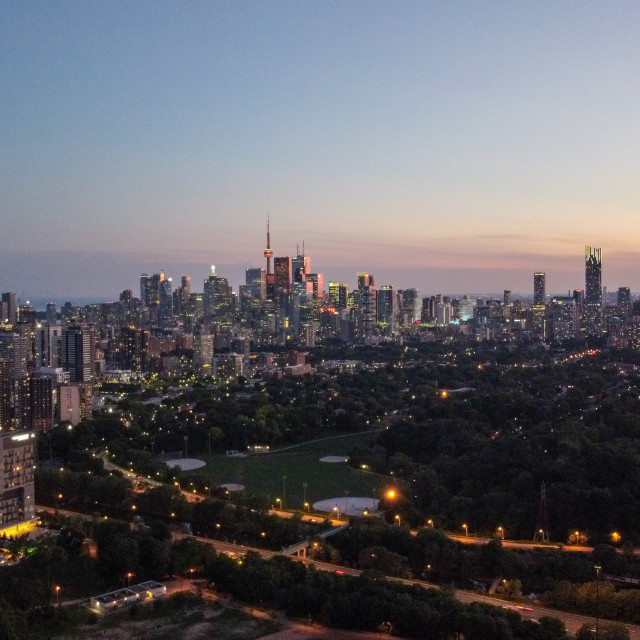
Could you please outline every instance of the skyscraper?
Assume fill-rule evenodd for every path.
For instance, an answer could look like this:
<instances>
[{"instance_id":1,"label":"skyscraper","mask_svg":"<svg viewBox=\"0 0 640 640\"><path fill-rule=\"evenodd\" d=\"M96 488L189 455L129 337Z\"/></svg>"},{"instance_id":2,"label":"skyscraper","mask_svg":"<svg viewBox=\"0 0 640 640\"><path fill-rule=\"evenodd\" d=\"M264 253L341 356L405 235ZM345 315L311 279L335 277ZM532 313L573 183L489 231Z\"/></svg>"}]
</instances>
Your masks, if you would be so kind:
<instances>
[{"instance_id":1,"label":"skyscraper","mask_svg":"<svg viewBox=\"0 0 640 640\"><path fill-rule=\"evenodd\" d=\"M534 307L540 305L544 306L546 301L546 274L543 272L534 273L534 294L533 303Z\"/></svg>"},{"instance_id":2,"label":"skyscraper","mask_svg":"<svg viewBox=\"0 0 640 640\"><path fill-rule=\"evenodd\" d=\"M292 272L291 259L290 257L276 257L274 260L274 292L277 299L279 294L291 292L291 276Z\"/></svg>"},{"instance_id":3,"label":"skyscraper","mask_svg":"<svg viewBox=\"0 0 640 640\"><path fill-rule=\"evenodd\" d=\"M245 282L248 287L252 298L257 298L261 300L264 300L266 296L266 273L264 269L260 268L247 268L245 274Z\"/></svg>"},{"instance_id":4,"label":"skyscraper","mask_svg":"<svg viewBox=\"0 0 640 640\"><path fill-rule=\"evenodd\" d=\"M88 326L74 325L70 325L64 329L62 341L62 365L64 369L70 373L70 378L71 382L93 382L95 375L95 332L93 328Z\"/></svg>"},{"instance_id":5,"label":"skyscraper","mask_svg":"<svg viewBox=\"0 0 640 640\"><path fill-rule=\"evenodd\" d=\"M545 330L546 293L546 274L543 272L536 272L534 276L533 314L533 324L534 332L540 336L544 336Z\"/></svg>"},{"instance_id":6,"label":"skyscraper","mask_svg":"<svg viewBox=\"0 0 640 640\"><path fill-rule=\"evenodd\" d=\"M2 293L2 318L0 318L0 322L7 322L8 324L15 325L17 320L17 313L16 294L11 292Z\"/></svg>"},{"instance_id":7,"label":"skyscraper","mask_svg":"<svg viewBox=\"0 0 640 640\"><path fill-rule=\"evenodd\" d=\"M298 248L296 257L292 259L292 281L300 283L305 281L307 275L310 271L310 257L304 255L304 242L303 245L303 251L301 255Z\"/></svg>"},{"instance_id":8,"label":"skyscraper","mask_svg":"<svg viewBox=\"0 0 640 640\"><path fill-rule=\"evenodd\" d=\"M585 286L584 325L587 335L600 335L602 331L602 249L586 246L585 249Z\"/></svg>"},{"instance_id":9,"label":"skyscraper","mask_svg":"<svg viewBox=\"0 0 640 640\"><path fill-rule=\"evenodd\" d=\"M140 277L140 299L145 306L158 306L160 299L160 284L164 279L164 273L162 272L150 276L147 274L142 274Z\"/></svg>"},{"instance_id":10,"label":"skyscraper","mask_svg":"<svg viewBox=\"0 0 640 640\"><path fill-rule=\"evenodd\" d=\"M628 318L631 314L631 295L629 287L620 287L618 290L617 302L620 312L623 316L623 317Z\"/></svg>"}]
</instances>

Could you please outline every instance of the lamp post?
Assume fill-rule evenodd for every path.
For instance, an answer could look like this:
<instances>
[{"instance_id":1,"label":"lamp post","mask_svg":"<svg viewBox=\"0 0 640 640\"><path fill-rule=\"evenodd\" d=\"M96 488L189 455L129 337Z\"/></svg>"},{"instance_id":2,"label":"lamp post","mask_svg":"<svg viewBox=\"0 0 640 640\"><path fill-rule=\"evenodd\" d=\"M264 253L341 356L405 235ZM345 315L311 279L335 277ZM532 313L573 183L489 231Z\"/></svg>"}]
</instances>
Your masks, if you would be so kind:
<instances>
[{"instance_id":1,"label":"lamp post","mask_svg":"<svg viewBox=\"0 0 640 640\"><path fill-rule=\"evenodd\" d=\"M55 589L56 593L56 601L58 608L60 605L59 595L60 591L60 586L56 585Z\"/></svg>"},{"instance_id":2,"label":"lamp post","mask_svg":"<svg viewBox=\"0 0 640 640\"><path fill-rule=\"evenodd\" d=\"M466 523L461 526L465 529L465 537L469 537L468 534L468 526Z\"/></svg>"},{"instance_id":3,"label":"lamp post","mask_svg":"<svg viewBox=\"0 0 640 640\"><path fill-rule=\"evenodd\" d=\"M432 519L429 519L427 522L427 524L429 528L433 528L434 527L434 523Z\"/></svg>"},{"instance_id":4,"label":"lamp post","mask_svg":"<svg viewBox=\"0 0 640 640\"><path fill-rule=\"evenodd\" d=\"M504 540L504 528L501 526L499 526L497 530L499 535L500 535L501 540Z\"/></svg>"},{"instance_id":5,"label":"lamp post","mask_svg":"<svg viewBox=\"0 0 640 640\"><path fill-rule=\"evenodd\" d=\"M130 586L131 578L134 575L130 572L129 571L126 575L127 580L127 584L128 588Z\"/></svg>"},{"instance_id":6,"label":"lamp post","mask_svg":"<svg viewBox=\"0 0 640 640\"><path fill-rule=\"evenodd\" d=\"M302 486L303 490L303 504L307 505L306 491L308 487L308 486L307 482L303 482Z\"/></svg>"},{"instance_id":7,"label":"lamp post","mask_svg":"<svg viewBox=\"0 0 640 640\"><path fill-rule=\"evenodd\" d=\"M596 636L596 640L599 640L599 577L602 567L598 565L595 565L594 568L596 572L596 624L595 628Z\"/></svg>"},{"instance_id":8,"label":"lamp post","mask_svg":"<svg viewBox=\"0 0 640 640\"><path fill-rule=\"evenodd\" d=\"M398 526L402 525L401 524L401 517L400 515L396 515L395 518L397 521Z\"/></svg>"}]
</instances>

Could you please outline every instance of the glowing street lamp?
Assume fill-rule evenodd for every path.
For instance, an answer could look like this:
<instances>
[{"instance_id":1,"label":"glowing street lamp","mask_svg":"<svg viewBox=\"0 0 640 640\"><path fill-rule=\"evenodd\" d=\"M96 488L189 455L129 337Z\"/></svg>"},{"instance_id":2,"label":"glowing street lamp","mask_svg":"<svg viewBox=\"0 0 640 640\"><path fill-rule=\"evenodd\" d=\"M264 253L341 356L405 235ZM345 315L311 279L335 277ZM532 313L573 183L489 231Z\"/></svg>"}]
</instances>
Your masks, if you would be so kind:
<instances>
[{"instance_id":1,"label":"glowing street lamp","mask_svg":"<svg viewBox=\"0 0 640 640\"><path fill-rule=\"evenodd\" d=\"M461 526L465 529L465 537L468 537L468 525L466 523Z\"/></svg>"},{"instance_id":2,"label":"glowing street lamp","mask_svg":"<svg viewBox=\"0 0 640 640\"><path fill-rule=\"evenodd\" d=\"M129 571L126 575L127 579L127 584L128 588L130 586L131 578L134 574L130 572Z\"/></svg>"},{"instance_id":3,"label":"glowing street lamp","mask_svg":"<svg viewBox=\"0 0 640 640\"><path fill-rule=\"evenodd\" d=\"M427 522L428 527L432 528L434 527L434 523L432 519L429 519Z\"/></svg>"},{"instance_id":4,"label":"glowing street lamp","mask_svg":"<svg viewBox=\"0 0 640 640\"><path fill-rule=\"evenodd\" d=\"M497 529L498 533L500 536L501 540L504 540L504 528L501 526L500 525Z\"/></svg>"},{"instance_id":5,"label":"glowing street lamp","mask_svg":"<svg viewBox=\"0 0 640 640\"><path fill-rule=\"evenodd\" d=\"M396 498L396 491L393 489L389 489L385 494L388 499L392 500Z\"/></svg>"},{"instance_id":6,"label":"glowing street lamp","mask_svg":"<svg viewBox=\"0 0 640 640\"><path fill-rule=\"evenodd\" d=\"M618 532L614 531L611 535L612 541L615 543L619 542L621 538L620 534Z\"/></svg>"},{"instance_id":7,"label":"glowing street lamp","mask_svg":"<svg viewBox=\"0 0 640 640\"><path fill-rule=\"evenodd\" d=\"M397 521L399 527L401 524L401 517L400 515L396 515L395 518Z\"/></svg>"},{"instance_id":8,"label":"glowing street lamp","mask_svg":"<svg viewBox=\"0 0 640 640\"><path fill-rule=\"evenodd\" d=\"M60 605L59 595L60 591L60 586L55 585L57 586L55 587L56 595L56 601L58 608Z\"/></svg>"}]
</instances>

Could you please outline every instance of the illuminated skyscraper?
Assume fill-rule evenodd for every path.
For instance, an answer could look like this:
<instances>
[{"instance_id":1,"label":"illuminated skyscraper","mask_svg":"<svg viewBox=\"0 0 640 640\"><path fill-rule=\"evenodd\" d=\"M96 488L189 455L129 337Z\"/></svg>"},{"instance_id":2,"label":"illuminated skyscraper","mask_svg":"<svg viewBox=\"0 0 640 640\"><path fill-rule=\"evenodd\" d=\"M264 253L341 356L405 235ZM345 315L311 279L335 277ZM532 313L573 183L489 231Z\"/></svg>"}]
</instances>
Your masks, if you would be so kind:
<instances>
[{"instance_id":1,"label":"illuminated skyscraper","mask_svg":"<svg viewBox=\"0 0 640 640\"><path fill-rule=\"evenodd\" d=\"M306 281L312 283L312 287L313 297L315 299L322 298L324 290L323 275L322 273L308 273L306 276Z\"/></svg>"},{"instance_id":2,"label":"illuminated skyscraper","mask_svg":"<svg viewBox=\"0 0 640 640\"><path fill-rule=\"evenodd\" d=\"M62 347L62 365L64 369L70 373L70 378L71 382L93 382L95 375L95 332L93 327L72 324L65 328L63 332L61 347Z\"/></svg>"},{"instance_id":3,"label":"illuminated skyscraper","mask_svg":"<svg viewBox=\"0 0 640 640\"><path fill-rule=\"evenodd\" d=\"M203 297L205 314L211 316L218 316L233 311L235 304L231 287L229 286L227 278L215 275L215 266L211 265L211 274L208 279L204 282L204 290Z\"/></svg>"},{"instance_id":4,"label":"illuminated skyscraper","mask_svg":"<svg viewBox=\"0 0 640 640\"><path fill-rule=\"evenodd\" d=\"M17 313L16 294L11 292L2 293L2 317L0 318L0 322L7 322L8 324L15 325L17 320Z\"/></svg>"},{"instance_id":5,"label":"illuminated skyscraper","mask_svg":"<svg viewBox=\"0 0 640 640\"><path fill-rule=\"evenodd\" d=\"M335 281L331 281L329 284L329 298L334 306L339 309L344 309L347 307L348 293L348 286L345 282Z\"/></svg>"},{"instance_id":6,"label":"illuminated skyscraper","mask_svg":"<svg viewBox=\"0 0 640 640\"><path fill-rule=\"evenodd\" d=\"M621 314L626 318L631 315L631 295L629 287L621 287L618 289L617 304Z\"/></svg>"},{"instance_id":7,"label":"illuminated skyscraper","mask_svg":"<svg viewBox=\"0 0 640 640\"><path fill-rule=\"evenodd\" d=\"M584 316L584 325L587 335L601 335L602 329L602 249L586 246L585 249L585 293Z\"/></svg>"},{"instance_id":8,"label":"illuminated skyscraper","mask_svg":"<svg viewBox=\"0 0 640 640\"><path fill-rule=\"evenodd\" d=\"M274 293L276 297L283 293L291 293L291 285L292 263L290 257L274 257Z\"/></svg>"},{"instance_id":9,"label":"illuminated skyscraper","mask_svg":"<svg viewBox=\"0 0 640 640\"><path fill-rule=\"evenodd\" d=\"M540 305L544 306L546 302L546 274L543 272L534 273L534 294L533 303L534 307Z\"/></svg>"},{"instance_id":10,"label":"illuminated skyscraper","mask_svg":"<svg viewBox=\"0 0 640 640\"><path fill-rule=\"evenodd\" d=\"M164 279L164 273L162 272L150 276L147 274L142 274L140 277L140 299L145 306L157 306L160 301L160 284Z\"/></svg>"},{"instance_id":11,"label":"illuminated skyscraper","mask_svg":"<svg viewBox=\"0 0 640 640\"><path fill-rule=\"evenodd\" d=\"M301 255L298 248L296 257L292 259L292 281L300 283L306 281L306 276L310 271L310 257L304 255L304 242L303 244L303 250Z\"/></svg>"},{"instance_id":12,"label":"illuminated skyscraper","mask_svg":"<svg viewBox=\"0 0 640 640\"><path fill-rule=\"evenodd\" d=\"M546 274L543 272L536 272L534 276L533 314L533 318L534 332L540 336L544 336L545 330L546 292Z\"/></svg>"},{"instance_id":13,"label":"illuminated skyscraper","mask_svg":"<svg viewBox=\"0 0 640 640\"><path fill-rule=\"evenodd\" d=\"M261 300L264 300L266 296L266 273L264 269L260 268L247 268L245 274L245 282L249 289L251 298L257 298Z\"/></svg>"}]
</instances>

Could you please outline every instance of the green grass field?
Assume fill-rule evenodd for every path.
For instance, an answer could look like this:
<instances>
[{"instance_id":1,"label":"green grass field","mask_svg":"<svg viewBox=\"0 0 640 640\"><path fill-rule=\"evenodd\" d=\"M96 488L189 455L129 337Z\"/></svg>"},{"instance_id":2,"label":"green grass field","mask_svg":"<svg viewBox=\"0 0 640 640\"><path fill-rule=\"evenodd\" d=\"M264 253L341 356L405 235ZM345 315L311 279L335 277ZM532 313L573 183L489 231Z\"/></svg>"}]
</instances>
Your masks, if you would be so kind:
<instances>
[{"instance_id":1,"label":"green grass field","mask_svg":"<svg viewBox=\"0 0 640 640\"><path fill-rule=\"evenodd\" d=\"M320 458L329 455L346 455L355 444L365 442L375 437L375 434L355 434L324 441L306 443L282 452L247 456L243 458L234 458L223 456L208 458L206 468L197 471L209 473L213 484L236 483L244 485L248 492L269 496L271 500L283 497L283 476L286 476L286 507L303 509L304 497L303 483L307 483L306 498L309 503L324 499L343 496L346 490L352 496L379 497L381 487L388 481L382 476L356 470L343 463L335 464L319 462Z\"/></svg>"}]
</instances>

